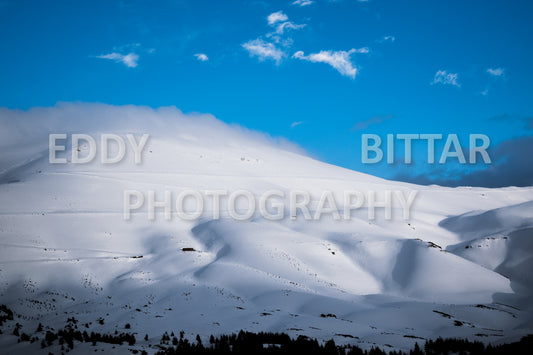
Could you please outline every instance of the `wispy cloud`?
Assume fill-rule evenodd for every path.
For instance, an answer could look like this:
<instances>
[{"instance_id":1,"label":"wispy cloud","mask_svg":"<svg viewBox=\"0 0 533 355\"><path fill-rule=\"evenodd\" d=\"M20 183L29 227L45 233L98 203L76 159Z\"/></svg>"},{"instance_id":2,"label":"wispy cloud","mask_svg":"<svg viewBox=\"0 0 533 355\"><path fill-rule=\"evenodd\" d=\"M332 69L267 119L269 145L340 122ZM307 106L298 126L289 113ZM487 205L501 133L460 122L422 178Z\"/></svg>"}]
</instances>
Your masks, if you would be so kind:
<instances>
[{"instance_id":1,"label":"wispy cloud","mask_svg":"<svg viewBox=\"0 0 533 355\"><path fill-rule=\"evenodd\" d=\"M350 50L354 53L358 53L365 54L370 52L369 48L367 47L361 47L363 48L355 49Z\"/></svg>"},{"instance_id":2,"label":"wispy cloud","mask_svg":"<svg viewBox=\"0 0 533 355\"><path fill-rule=\"evenodd\" d=\"M0 151L10 154L0 154L0 182L19 180L17 175L13 176L12 167L23 166L48 151L48 133L58 132L70 134L81 132L95 136L107 132L147 133L154 137L182 140L192 136L199 146L223 144L228 141L238 141L244 146L266 147L271 146L305 154L301 148L282 138L273 138L268 135L236 125L229 125L208 114L185 114L175 107L161 107L156 109L132 105L118 106L88 103L70 103L60 102L52 107L34 107L28 110L19 110L0 107Z\"/></svg>"},{"instance_id":3,"label":"wispy cloud","mask_svg":"<svg viewBox=\"0 0 533 355\"><path fill-rule=\"evenodd\" d=\"M453 85L458 87L462 86L458 83L458 74L456 73L447 73L447 71L443 70L438 70L435 75L432 84Z\"/></svg>"},{"instance_id":4,"label":"wispy cloud","mask_svg":"<svg viewBox=\"0 0 533 355\"><path fill-rule=\"evenodd\" d=\"M295 121L297 122L292 122L290 126L292 128L293 128L304 123L303 121Z\"/></svg>"},{"instance_id":5,"label":"wispy cloud","mask_svg":"<svg viewBox=\"0 0 533 355\"><path fill-rule=\"evenodd\" d=\"M306 26L305 24L296 24L290 21L286 21L277 25L275 31L278 34L283 34L286 29L298 30Z\"/></svg>"},{"instance_id":6,"label":"wispy cloud","mask_svg":"<svg viewBox=\"0 0 533 355\"><path fill-rule=\"evenodd\" d=\"M96 58L113 60L118 63L122 63L128 67L135 68L138 64L139 56L136 54L132 52L128 54L125 55L115 52L107 54L98 56Z\"/></svg>"},{"instance_id":7,"label":"wispy cloud","mask_svg":"<svg viewBox=\"0 0 533 355\"><path fill-rule=\"evenodd\" d=\"M498 67L496 68L489 68L485 71L489 76L491 80L487 83L485 90L481 92L481 95L486 96L488 96L491 86L497 81L506 80L506 71L504 68Z\"/></svg>"},{"instance_id":8,"label":"wispy cloud","mask_svg":"<svg viewBox=\"0 0 533 355\"><path fill-rule=\"evenodd\" d=\"M288 20L288 16L284 13L282 11L278 11L269 15L267 18L268 25L269 25L275 29L275 33L280 35L284 33L286 29L296 30L300 29L306 26L305 24L297 24L293 22ZM273 34L268 34L271 35Z\"/></svg>"},{"instance_id":9,"label":"wispy cloud","mask_svg":"<svg viewBox=\"0 0 533 355\"><path fill-rule=\"evenodd\" d=\"M502 122L507 125L517 123L523 124L523 128L527 130L533 130L533 115L526 115L510 114L506 113L489 118L489 121L498 122Z\"/></svg>"},{"instance_id":10,"label":"wispy cloud","mask_svg":"<svg viewBox=\"0 0 533 355\"><path fill-rule=\"evenodd\" d=\"M292 3L294 5L302 6L301 7L310 5L315 2L311 0L297 0Z\"/></svg>"},{"instance_id":11,"label":"wispy cloud","mask_svg":"<svg viewBox=\"0 0 533 355\"><path fill-rule=\"evenodd\" d=\"M296 30L305 27L305 24L296 24L288 20L288 16L282 11L277 11L267 16L267 22L270 27L274 28L274 32L267 33L265 36L267 41L260 37L254 40L251 40L241 45L249 52L250 56L256 56L261 60L269 59L273 60L278 64L286 55L285 51L277 47L278 44L286 48L292 46L293 42L292 38L286 35L287 30Z\"/></svg>"},{"instance_id":12,"label":"wispy cloud","mask_svg":"<svg viewBox=\"0 0 533 355\"><path fill-rule=\"evenodd\" d=\"M505 70L502 68L488 68L486 72L492 76L497 77L503 77L505 73Z\"/></svg>"},{"instance_id":13,"label":"wispy cloud","mask_svg":"<svg viewBox=\"0 0 533 355\"><path fill-rule=\"evenodd\" d=\"M396 37L391 35L388 35L384 36L376 42L379 42L377 43L391 42L395 42L396 38Z\"/></svg>"},{"instance_id":14,"label":"wispy cloud","mask_svg":"<svg viewBox=\"0 0 533 355\"><path fill-rule=\"evenodd\" d=\"M200 53L194 54L194 56L200 61L204 62L209 60L208 56L206 54Z\"/></svg>"},{"instance_id":15,"label":"wispy cloud","mask_svg":"<svg viewBox=\"0 0 533 355\"><path fill-rule=\"evenodd\" d=\"M283 22L288 20L288 16L281 11L276 12L272 13L271 14L267 16L267 21L269 25L273 25L279 22Z\"/></svg>"},{"instance_id":16,"label":"wispy cloud","mask_svg":"<svg viewBox=\"0 0 533 355\"><path fill-rule=\"evenodd\" d=\"M350 55L354 53L368 53L369 49L365 47L358 49L352 49L348 51L339 51L323 50L318 53L313 53L306 56L303 51L298 51L291 57L298 59L309 61L315 63L324 63L329 65L336 69L341 74L354 79L358 71L351 61Z\"/></svg>"},{"instance_id":17,"label":"wispy cloud","mask_svg":"<svg viewBox=\"0 0 533 355\"><path fill-rule=\"evenodd\" d=\"M250 56L257 56L261 61L267 59L275 60L278 64L286 54L272 43L266 42L258 37L258 39L252 40L242 44L242 47L246 49L249 52Z\"/></svg>"},{"instance_id":18,"label":"wispy cloud","mask_svg":"<svg viewBox=\"0 0 533 355\"><path fill-rule=\"evenodd\" d=\"M292 46L294 42L294 40L290 37L284 37L275 33L270 33L265 36L269 39L269 40L276 44L280 44L282 46L287 48Z\"/></svg>"},{"instance_id":19,"label":"wispy cloud","mask_svg":"<svg viewBox=\"0 0 533 355\"><path fill-rule=\"evenodd\" d=\"M392 118L394 116L390 115L385 115L387 116L374 116L367 120L357 122L352 128L352 130L356 131L365 129L371 125L381 123L386 121Z\"/></svg>"}]
</instances>

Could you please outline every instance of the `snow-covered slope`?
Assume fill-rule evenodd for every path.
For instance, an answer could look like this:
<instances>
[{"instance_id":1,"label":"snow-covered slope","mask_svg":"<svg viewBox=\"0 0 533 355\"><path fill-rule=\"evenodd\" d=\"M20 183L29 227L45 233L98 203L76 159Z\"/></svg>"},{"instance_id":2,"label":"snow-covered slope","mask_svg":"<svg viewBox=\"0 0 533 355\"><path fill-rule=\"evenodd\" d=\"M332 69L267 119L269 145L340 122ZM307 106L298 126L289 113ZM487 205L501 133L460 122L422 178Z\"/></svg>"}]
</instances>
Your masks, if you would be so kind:
<instances>
[{"instance_id":1,"label":"snow-covered slope","mask_svg":"<svg viewBox=\"0 0 533 355\"><path fill-rule=\"evenodd\" d=\"M117 107L93 104L63 104L53 108L22 111L2 110L0 119L3 156L0 160L0 304L6 304L18 314L23 329L34 330L39 322L60 328L70 316L90 325L90 329L105 332L123 328L127 322L137 334L158 337L165 331L178 331L205 336L246 329L250 331L271 330L354 343L364 347L373 344L406 347L423 338L458 336L487 341L510 341L533 330L531 295L533 283L530 272L533 261L533 188L449 188L414 185L385 180L312 160L292 145L228 125L206 115L185 115L172 107L156 110L131 106ZM317 220L306 220L301 216L271 221L258 214L246 221L236 221L223 209L219 220L211 218L212 204L205 205L206 214L198 220L188 221L175 217L165 221L162 210L150 221L146 206L134 213L128 222L123 217L123 191L132 189L145 192L153 189L160 200L170 190L174 199L182 190L247 190L258 196L269 190L311 192L314 207L324 190L329 190L342 201L343 191L402 191L418 191L409 220L403 219L400 206L395 203L390 221L379 208L373 221L364 207L354 211L352 219L338 221L327 215ZM103 165L97 160L88 164L50 164L48 160L48 133L127 134L150 134L142 164L136 165L130 152L121 164ZM2 343L10 349L17 349L14 339L2 338Z\"/></svg>"}]
</instances>

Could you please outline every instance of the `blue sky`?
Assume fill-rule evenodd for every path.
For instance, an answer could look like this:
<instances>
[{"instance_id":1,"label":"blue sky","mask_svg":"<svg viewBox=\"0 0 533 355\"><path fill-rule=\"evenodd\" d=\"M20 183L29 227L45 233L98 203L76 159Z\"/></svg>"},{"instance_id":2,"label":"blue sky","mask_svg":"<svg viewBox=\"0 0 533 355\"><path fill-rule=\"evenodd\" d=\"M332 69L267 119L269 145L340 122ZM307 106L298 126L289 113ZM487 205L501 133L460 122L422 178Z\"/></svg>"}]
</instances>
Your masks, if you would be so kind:
<instances>
[{"instance_id":1,"label":"blue sky","mask_svg":"<svg viewBox=\"0 0 533 355\"><path fill-rule=\"evenodd\" d=\"M0 106L23 109L39 106L52 106L59 101L101 102L116 105L131 104L155 107L173 105L186 112L209 112L224 121L292 140L320 160L383 177L423 183L462 184L488 186L533 185L533 171L528 154L533 150L533 66L532 27L533 3L529 1L480 0L462 1L343 0L287 1L88 1L40 1L0 0ZM427 165L424 144L414 144L413 164L363 164L361 160L361 137L362 133L387 134L417 133L458 134L465 147L470 133L482 133L490 137L493 165Z\"/></svg>"}]
</instances>

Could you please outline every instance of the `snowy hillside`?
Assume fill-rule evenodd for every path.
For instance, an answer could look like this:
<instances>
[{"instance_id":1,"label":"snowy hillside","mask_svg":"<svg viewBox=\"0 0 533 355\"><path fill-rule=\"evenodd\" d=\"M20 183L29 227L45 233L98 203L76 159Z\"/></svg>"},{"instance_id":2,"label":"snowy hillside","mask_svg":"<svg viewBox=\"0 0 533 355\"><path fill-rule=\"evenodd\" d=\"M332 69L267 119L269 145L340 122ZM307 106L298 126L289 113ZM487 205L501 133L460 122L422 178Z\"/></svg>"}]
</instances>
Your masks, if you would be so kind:
<instances>
[{"instance_id":1,"label":"snowy hillside","mask_svg":"<svg viewBox=\"0 0 533 355\"><path fill-rule=\"evenodd\" d=\"M293 145L225 124L207 115L185 115L173 108L153 109L131 106L118 107L95 104L62 104L52 108L26 111L0 110L0 136L3 155L0 159L0 302L14 310L23 329L32 332L40 323L59 328L72 316L95 331L112 332L129 323L142 344L144 333L156 339L165 331L185 331L190 338L239 331L283 331L295 337L300 334L368 347L374 344L408 348L421 339L449 336L494 342L518 340L520 336L533 332L533 277L533 188L451 188L420 186L385 180L316 161ZM370 219L365 205L351 212L353 218L336 220L328 213L316 220L288 217L273 222L256 213L247 221L234 220L224 208L218 220L210 216L215 204L206 203L204 216L188 222L175 216L165 221L162 208L151 221L146 206L132 212L130 221L124 219L124 190L154 191L160 201L168 190L174 197L184 190L247 190L258 196L269 190L310 192L312 213L324 190L330 190L341 202L343 191L375 192L382 199L382 191L418 192L408 220L403 218L401 207L394 198L391 220L385 218L384 209L376 208L376 219ZM141 164L135 164L130 150L120 164L104 165L97 158L89 164L49 164L48 133L134 134L137 139L147 132L150 136ZM15 337L0 337L1 346L12 351L39 350L38 344L17 345ZM70 159L72 146L60 156Z\"/></svg>"}]
</instances>

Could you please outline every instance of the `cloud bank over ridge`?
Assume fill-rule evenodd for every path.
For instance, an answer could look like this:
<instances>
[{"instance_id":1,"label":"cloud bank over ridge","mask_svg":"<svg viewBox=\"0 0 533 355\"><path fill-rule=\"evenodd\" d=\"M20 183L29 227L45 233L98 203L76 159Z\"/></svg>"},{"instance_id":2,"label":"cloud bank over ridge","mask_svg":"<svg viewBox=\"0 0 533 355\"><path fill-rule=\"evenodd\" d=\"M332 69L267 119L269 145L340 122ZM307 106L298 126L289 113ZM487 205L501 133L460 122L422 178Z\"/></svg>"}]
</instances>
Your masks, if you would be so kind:
<instances>
[{"instance_id":1,"label":"cloud bank over ridge","mask_svg":"<svg viewBox=\"0 0 533 355\"><path fill-rule=\"evenodd\" d=\"M198 113L184 113L173 106L154 109L146 106L126 105L120 106L97 103L75 103L61 102L52 107L36 107L26 110L0 108L0 149L3 153L0 157L0 174L14 165L18 165L43 154L48 151L48 135L52 133L71 133L98 134L104 133L121 134L134 133L139 135L145 133L164 139L179 139L186 136L200 145L241 145L268 146L302 154L306 154L303 149L283 138L274 138L265 133L250 130L238 125L224 123L210 114Z\"/></svg>"}]
</instances>

